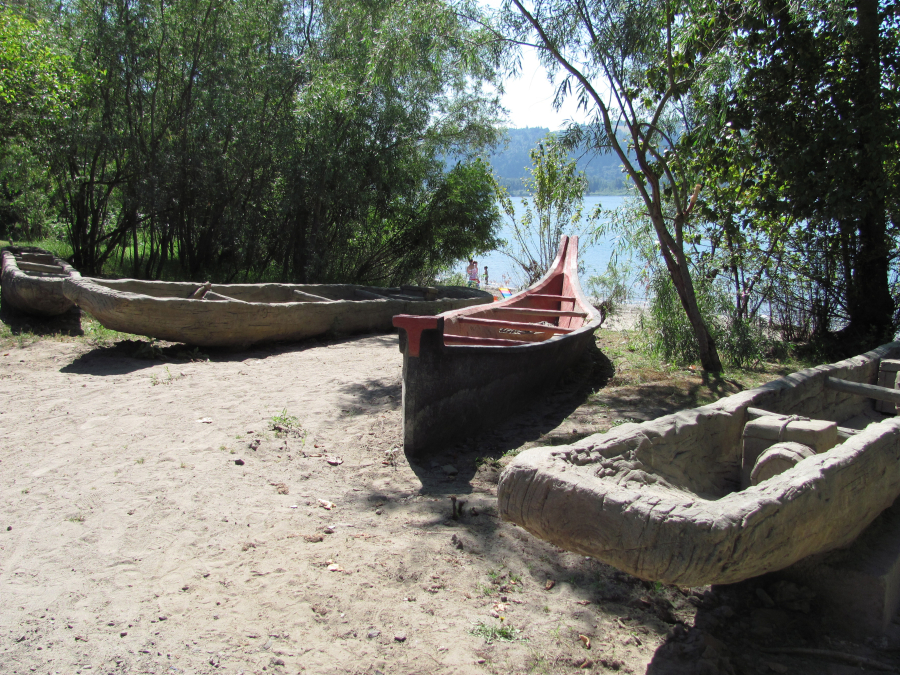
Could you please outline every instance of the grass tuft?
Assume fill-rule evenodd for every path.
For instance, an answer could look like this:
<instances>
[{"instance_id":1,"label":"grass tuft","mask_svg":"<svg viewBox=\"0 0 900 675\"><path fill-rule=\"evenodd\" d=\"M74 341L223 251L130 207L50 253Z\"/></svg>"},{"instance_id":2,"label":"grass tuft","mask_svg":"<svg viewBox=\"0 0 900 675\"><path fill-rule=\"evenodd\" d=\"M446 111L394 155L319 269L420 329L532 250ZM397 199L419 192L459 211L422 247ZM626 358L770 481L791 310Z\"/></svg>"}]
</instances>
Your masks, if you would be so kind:
<instances>
[{"instance_id":1,"label":"grass tuft","mask_svg":"<svg viewBox=\"0 0 900 675\"><path fill-rule=\"evenodd\" d=\"M501 641L510 642L524 639L519 637L520 631L512 626L501 621L500 625L487 624L481 621L470 630L470 634L477 637L481 637L489 644L495 641Z\"/></svg>"}]
</instances>

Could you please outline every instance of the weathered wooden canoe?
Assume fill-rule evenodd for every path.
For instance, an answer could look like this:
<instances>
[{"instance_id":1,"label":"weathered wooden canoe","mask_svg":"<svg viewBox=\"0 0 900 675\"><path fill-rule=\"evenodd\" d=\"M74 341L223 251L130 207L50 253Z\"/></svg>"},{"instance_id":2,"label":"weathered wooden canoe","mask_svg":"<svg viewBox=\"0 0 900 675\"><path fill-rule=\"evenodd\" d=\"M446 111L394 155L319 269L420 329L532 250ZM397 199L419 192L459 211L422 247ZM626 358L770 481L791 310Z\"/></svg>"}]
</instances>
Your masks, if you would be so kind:
<instances>
[{"instance_id":1,"label":"weathered wooden canoe","mask_svg":"<svg viewBox=\"0 0 900 675\"><path fill-rule=\"evenodd\" d=\"M601 323L600 314L582 294L577 273L577 237L563 236L556 259L546 275L527 290L492 305L451 311L432 317L402 315L394 317L394 325L400 329L400 348L403 353L403 432L405 453L414 455L428 449L435 450L460 438L471 435L523 409L526 404L548 389L594 340L594 333Z\"/></svg>"},{"instance_id":2,"label":"weathered wooden canoe","mask_svg":"<svg viewBox=\"0 0 900 675\"><path fill-rule=\"evenodd\" d=\"M67 280L64 289L65 296L109 329L200 346L241 346L270 341L297 340L325 334L332 336L391 330L391 317L399 312L439 313L448 309L492 302L492 295L478 290L455 287L413 287L385 288L345 285L237 284L228 285L151 281L128 279L113 280L78 278Z\"/></svg>"},{"instance_id":3,"label":"weathered wooden canoe","mask_svg":"<svg viewBox=\"0 0 900 675\"><path fill-rule=\"evenodd\" d=\"M594 557L641 578L688 586L735 582L787 567L805 557L848 545L900 495L900 418L875 411L871 396L900 403L894 382L898 362L881 363L900 355L900 343L892 343L852 359L805 370L705 406L638 424L626 424L567 446L530 449L518 455L501 476L498 495L501 516L566 549ZM891 375L890 389L877 387L880 368Z\"/></svg>"},{"instance_id":4,"label":"weathered wooden canoe","mask_svg":"<svg viewBox=\"0 0 900 675\"><path fill-rule=\"evenodd\" d=\"M36 247L26 247L8 246L2 250L2 272L0 272L0 283L3 303L25 313L40 316L58 316L74 308L74 304L63 295L63 280L67 278L80 278L79 272L63 260L50 252Z\"/></svg>"}]
</instances>

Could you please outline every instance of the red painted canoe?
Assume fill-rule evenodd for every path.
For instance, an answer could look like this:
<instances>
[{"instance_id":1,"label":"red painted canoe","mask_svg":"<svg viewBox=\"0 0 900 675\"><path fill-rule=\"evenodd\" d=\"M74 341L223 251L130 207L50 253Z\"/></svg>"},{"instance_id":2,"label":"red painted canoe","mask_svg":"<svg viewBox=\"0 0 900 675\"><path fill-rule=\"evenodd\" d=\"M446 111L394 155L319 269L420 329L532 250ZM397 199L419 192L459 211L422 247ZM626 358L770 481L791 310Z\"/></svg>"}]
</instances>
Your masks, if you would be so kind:
<instances>
[{"instance_id":1,"label":"red painted canoe","mask_svg":"<svg viewBox=\"0 0 900 675\"><path fill-rule=\"evenodd\" d=\"M578 279L577 237L562 236L557 256L547 273L533 286L507 299L492 304L449 311L436 316L397 315L392 321L400 330L400 348L403 353L403 422L405 451L411 456L427 450L435 450L485 429L522 410L536 398L547 392L561 374L575 362L594 339L593 334L601 323L601 316L582 293Z\"/></svg>"}]
</instances>

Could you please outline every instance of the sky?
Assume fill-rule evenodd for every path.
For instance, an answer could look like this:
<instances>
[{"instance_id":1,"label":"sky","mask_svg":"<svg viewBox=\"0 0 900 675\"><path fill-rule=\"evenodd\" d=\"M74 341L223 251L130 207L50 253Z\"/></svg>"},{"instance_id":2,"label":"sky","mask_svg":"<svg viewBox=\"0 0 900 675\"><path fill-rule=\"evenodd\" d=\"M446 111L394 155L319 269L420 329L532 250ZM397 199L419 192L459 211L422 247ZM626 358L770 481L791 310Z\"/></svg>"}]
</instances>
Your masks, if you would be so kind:
<instances>
[{"instance_id":1,"label":"sky","mask_svg":"<svg viewBox=\"0 0 900 675\"><path fill-rule=\"evenodd\" d=\"M522 68L520 76L514 79L507 79L504 85L505 92L501 99L502 104L508 111L508 126L515 128L536 127L545 127L553 131L563 128L570 119L580 122L588 121L583 111L577 110L574 96L569 96L560 111L554 111L552 104L555 90L553 85L548 81L546 72L540 64L533 48L524 47L523 51Z\"/></svg>"}]
</instances>

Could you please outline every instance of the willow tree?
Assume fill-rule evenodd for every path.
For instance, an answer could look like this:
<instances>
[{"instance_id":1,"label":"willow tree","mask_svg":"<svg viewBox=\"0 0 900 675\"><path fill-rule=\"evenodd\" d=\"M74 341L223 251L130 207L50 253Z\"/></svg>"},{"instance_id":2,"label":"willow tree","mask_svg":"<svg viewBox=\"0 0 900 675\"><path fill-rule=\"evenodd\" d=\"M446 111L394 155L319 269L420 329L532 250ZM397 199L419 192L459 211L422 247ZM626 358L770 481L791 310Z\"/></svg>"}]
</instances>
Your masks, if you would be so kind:
<instances>
[{"instance_id":1,"label":"willow tree","mask_svg":"<svg viewBox=\"0 0 900 675\"><path fill-rule=\"evenodd\" d=\"M508 40L537 49L542 63L549 73L563 75L555 98L558 106L566 96L576 96L580 106L593 114L589 126L571 128L568 139L618 156L644 205L659 244L659 250L695 336L703 369L717 373L722 369L716 345L699 308L684 244L692 239L691 220L700 187L682 152L693 128L691 99L693 91L716 65L731 21L722 3L663 0L506 0L501 11L501 31Z\"/></svg>"}]
</instances>

